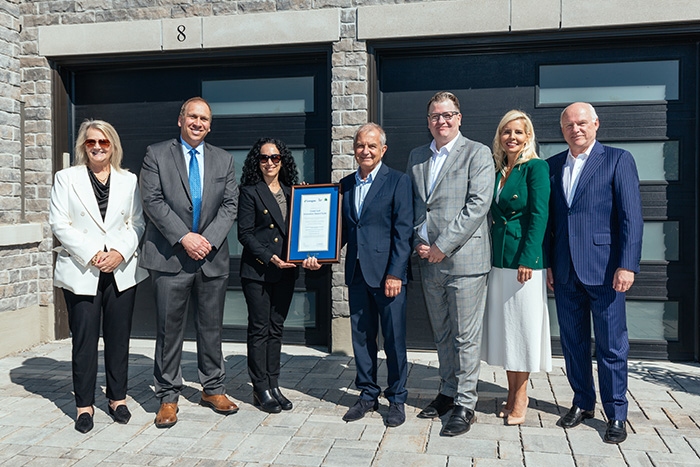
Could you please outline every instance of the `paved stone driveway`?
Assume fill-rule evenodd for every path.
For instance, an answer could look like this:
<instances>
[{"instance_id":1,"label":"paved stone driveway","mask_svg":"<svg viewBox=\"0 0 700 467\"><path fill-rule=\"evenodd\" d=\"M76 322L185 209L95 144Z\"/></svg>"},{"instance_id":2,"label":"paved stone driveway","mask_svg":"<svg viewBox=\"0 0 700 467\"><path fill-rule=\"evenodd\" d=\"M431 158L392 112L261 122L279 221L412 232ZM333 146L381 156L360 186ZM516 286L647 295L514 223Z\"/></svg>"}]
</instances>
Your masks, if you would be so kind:
<instances>
[{"instance_id":1,"label":"paved stone driveway","mask_svg":"<svg viewBox=\"0 0 700 467\"><path fill-rule=\"evenodd\" d=\"M358 392L353 388L354 362L350 357L334 356L306 347L284 346L281 385L295 406L292 411L269 416L253 407L245 360L244 344L224 344L229 394L240 404L239 413L225 417L199 405L195 345L186 342L182 369L188 385L180 402L179 424L164 430L154 428L153 419L158 407L152 389L153 340L133 340L131 348L129 406L133 415L129 425L114 424L107 413L102 366L99 373L95 428L85 436L73 430L74 402L71 395L70 362L70 341L64 340L43 345L0 360L0 464L11 466L145 466L291 465L302 466L340 465L355 466L488 466L492 465L563 466L623 466L700 465L700 366L696 364L630 361L630 392L629 439L619 447L601 442L606 426L599 406L595 418L568 432L555 425L562 412L568 410L571 398L561 359L555 359L553 372L533 375L529 389L530 405L525 425L508 428L494 413L506 395L505 372L486 365L482 366L476 424L468 434L451 439L438 435L445 419L432 421L415 418L418 411L434 397L437 389L436 354L409 352L407 422L398 428L386 428L382 422L388 410L387 400L382 400L380 410L357 422L346 424L340 418L355 401ZM385 381L383 364L379 376Z\"/></svg>"}]
</instances>

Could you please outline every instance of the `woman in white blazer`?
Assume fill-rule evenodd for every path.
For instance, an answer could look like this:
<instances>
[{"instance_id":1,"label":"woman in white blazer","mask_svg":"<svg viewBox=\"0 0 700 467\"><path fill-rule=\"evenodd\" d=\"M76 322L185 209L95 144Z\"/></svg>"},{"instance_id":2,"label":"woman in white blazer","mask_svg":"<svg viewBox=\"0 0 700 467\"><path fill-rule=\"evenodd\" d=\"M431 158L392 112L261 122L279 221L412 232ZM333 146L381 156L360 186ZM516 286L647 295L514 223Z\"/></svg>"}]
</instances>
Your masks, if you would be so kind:
<instances>
[{"instance_id":1,"label":"woman in white blazer","mask_svg":"<svg viewBox=\"0 0 700 467\"><path fill-rule=\"evenodd\" d=\"M145 226L136 176L120 167L123 153L118 133L109 123L98 120L86 120L80 127L75 146L75 166L59 171L56 175L51 194L49 220L53 233L60 242L54 274L54 285L63 289L69 315L69 323L72 335L72 365L74 390L77 409L76 430L85 433L93 429L94 395L96 382L100 321L102 317L102 328L109 413L117 423L127 423L131 416L126 404L129 344L136 285L149 274L137 265L138 246Z\"/></svg>"}]
</instances>

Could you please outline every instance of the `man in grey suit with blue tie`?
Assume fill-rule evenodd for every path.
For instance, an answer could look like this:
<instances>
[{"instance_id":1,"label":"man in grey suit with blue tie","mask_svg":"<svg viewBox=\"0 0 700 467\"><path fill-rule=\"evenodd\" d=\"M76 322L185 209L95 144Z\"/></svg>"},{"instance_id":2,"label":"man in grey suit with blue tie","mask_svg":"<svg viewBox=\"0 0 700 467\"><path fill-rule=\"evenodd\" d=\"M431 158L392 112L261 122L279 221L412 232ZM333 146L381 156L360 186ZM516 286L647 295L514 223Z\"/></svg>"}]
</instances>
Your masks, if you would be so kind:
<instances>
[{"instance_id":1,"label":"man in grey suit with blue tie","mask_svg":"<svg viewBox=\"0 0 700 467\"><path fill-rule=\"evenodd\" d=\"M221 343L224 304L229 271L229 254L227 236L237 215L238 188L235 178L233 157L226 151L203 142L211 127L212 109L204 99L196 97L184 102L179 116L180 138L148 146L140 175L140 183L144 211L149 219L139 264L150 271L154 287L157 309L157 333L154 363L154 379L156 395L162 404L154 422L158 428L172 427L177 421L177 402L183 386L182 373L180 366L186 313L191 298L195 300L198 368L202 389L200 403L222 414L235 413L239 408L225 396L225 371Z\"/></svg>"},{"instance_id":2,"label":"man in grey suit with blue tie","mask_svg":"<svg viewBox=\"0 0 700 467\"><path fill-rule=\"evenodd\" d=\"M495 172L491 151L484 145L466 138L460 133L461 117L459 102L454 94L443 91L434 95L428 103L428 127L434 139L431 143L414 149L409 156L408 172L413 184L414 214L414 250L419 256L422 285L439 358L440 390L438 395L418 416L422 418L439 417L451 411L451 415L442 432L443 436L454 436L467 432L475 419L474 411L477 400L476 388L479 374L482 325L486 297L487 277L491 267L491 246L487 218L493 195Z\"/></svg>"}]
</instances>

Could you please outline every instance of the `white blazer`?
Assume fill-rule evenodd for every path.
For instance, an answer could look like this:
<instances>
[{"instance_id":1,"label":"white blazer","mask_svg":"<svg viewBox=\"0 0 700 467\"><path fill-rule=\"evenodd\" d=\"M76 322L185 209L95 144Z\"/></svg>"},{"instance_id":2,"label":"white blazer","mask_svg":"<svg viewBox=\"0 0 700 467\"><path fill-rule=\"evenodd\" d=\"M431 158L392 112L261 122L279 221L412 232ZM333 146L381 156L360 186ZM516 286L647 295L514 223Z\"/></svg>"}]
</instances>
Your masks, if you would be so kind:
<instances>
[{"instance_id":1,"label":"white blazer","mask_svg":"<svg viewBox=\"0 0 700 467\"><path fill-rule=\"evenodd\" d=\"M145 229L145 225L136 175L126 171L112 170L107 210L103 221L86 166L79 165L56 172L50 200L49 223L54 234L62 245L54 250L58 253L54 274L54 286L67 289L78 295L96 295L100 273L99 269L91 264L91 260L98 251L114 249L123 256L124 260L113 272L118 291L127 289L148 277L148 271L137 266L138 246Z\"/></svg>"}]
</instances>

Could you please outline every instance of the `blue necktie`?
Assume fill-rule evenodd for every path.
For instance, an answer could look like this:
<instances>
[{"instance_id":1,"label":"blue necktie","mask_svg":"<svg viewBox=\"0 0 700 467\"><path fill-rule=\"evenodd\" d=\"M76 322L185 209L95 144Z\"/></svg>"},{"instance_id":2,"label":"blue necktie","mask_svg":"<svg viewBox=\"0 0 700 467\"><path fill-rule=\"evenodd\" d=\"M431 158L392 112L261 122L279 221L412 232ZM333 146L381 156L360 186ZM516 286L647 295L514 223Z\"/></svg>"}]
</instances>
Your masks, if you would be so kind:
<instances>
[{"instance_id":1,"label":"blue necktie","mask_svg":"<svg viewBox=\"0 0 700 467\"><path fill-rule=\"evenodd\" d=\"M193 208L193 223L192 230L194 233L198 232L201 204L201 183L199 171L199 167L196 156L197 152L194 148L189 151L190 156L189 171L189 182Z\"/></svg>"}]
</instances>

